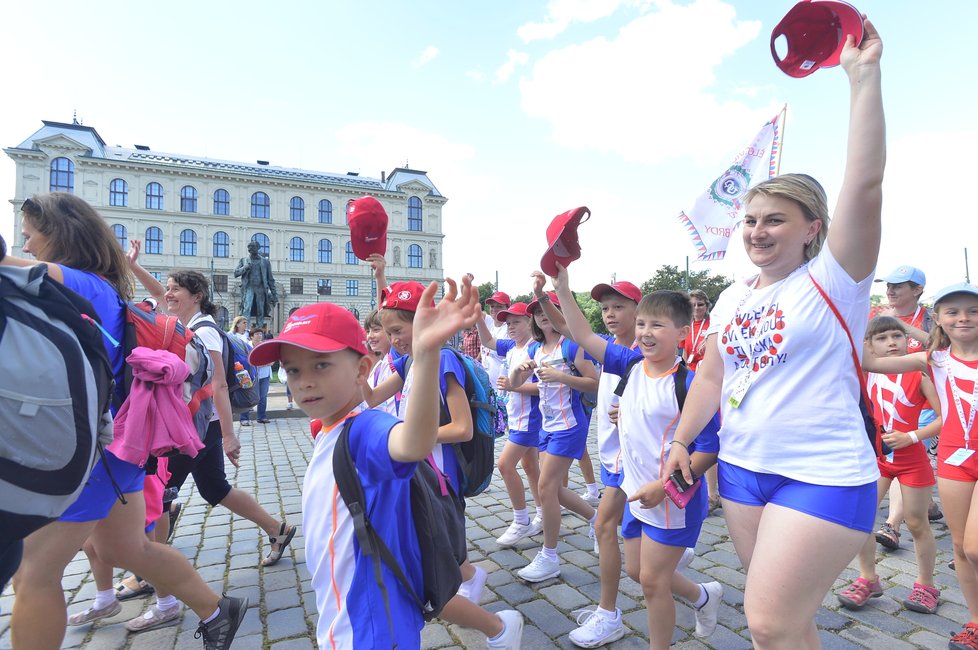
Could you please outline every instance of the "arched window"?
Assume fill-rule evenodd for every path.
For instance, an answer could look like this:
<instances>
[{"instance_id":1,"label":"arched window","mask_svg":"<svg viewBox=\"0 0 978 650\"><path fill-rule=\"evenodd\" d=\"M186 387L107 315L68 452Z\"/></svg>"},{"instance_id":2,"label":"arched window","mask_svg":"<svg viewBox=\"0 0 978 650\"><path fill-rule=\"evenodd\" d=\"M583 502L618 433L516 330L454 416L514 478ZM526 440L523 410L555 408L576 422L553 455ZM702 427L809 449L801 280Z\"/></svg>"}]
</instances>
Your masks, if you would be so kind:
<instances>
[{"instance_id":1,"label":"arched window","mask_svg":"<svg viewBox=\"0 0 978 650\"><path fill-rule=\"evenodd\" d=\"M52 160L50 166L50 192L56 191L73 193L74 187L74 165L72 161L64 157L59 157Z\"/></svg>"},{"instance_id":2,"label":"arched window","mask_svg":"<svg viewBox=\"0 0 978 650\"><path fill-rule=\"evenodd\" d=\"M332 224L332 203L327 199L323 199L319 202L318 217L319 223L326 224Z\"/></svg>"},{"instance_id":3,"label":"arched window","mask_svg":"<svg viewBox=\"0 0 978 650\"><path fill-rule=\"evenodd\" d=\"M229 258L229 236L226 232L218 231L213 235L213 256L217 258Z\"/></svg>"},{"instance_id":4,"label":"arched window","mask_svg":"<svg viewBox=\"0 0 978 650\"><path fill-rule=\"evenodd\" d=\"M320 239L318 245L318 259L319 263L332 263L332 242L328 239Z\"/></svg>"},{"instance_id":5,"label":"arched window","mask_svg":"<svg viewBox=\"0 0 978 650\"><path fill-rule=\"evenodd\" d=\"M146 209L159 210L163 210L163 190L162 185L156 182L151 182L146 187Z\"/></svg>"},{"instance_id":6,"label":"arched window","mask_svg":"<svg viewBox=\"0 0 978 650\"><path fill-rule=\"evenodd\" d=\"M180 211L188 213L197 213L197 208L198 192L194 187L189 185L181 188L180 195Z\"/></svg>"},{"instance_id":7,"label":"arched window","mask_svg":"<svg viewBox=\"0 0 978 650\"><path fill-rule=\"evenodd\" d=\"M127 228L121 224L114 224L112 227L113 232L120 246L124 251L127 250L128 244Z\"/></svg>"},{"instance_id":8,"label":"arched window","mask_svg":"<svg viewBox=\"0 0 978 650\"><path fill-rule=\"evenodd\" d=\"M214 192L213 201L214 199L213 212L215 215L228 216L230 212L230 202L229 193L224 189L219 189Z\"/></svg>"},{"instance_id":9,"label":"arched window","mask_svg":"<svg viewBox=\"0 0 978 650\"><path fill-rule=\"evenodd\" d=\"M128 207L128 185L125 180L117 178L112 180L110 183L109 205L116 207Z\"/></svg>"},{"instance_id":10,"label":"arched window","mask_svg":"<svg viewBox=\"0 0 978 650\"><path fill-rule=\"evenodd\" d=\"M263 192L255 192L251 198L251 218L270 219L270 200L268 195Z\"/></svg>"},{"instance_id":11,"label":"arched window","mask_svg":"<svg viewBox=\"0 0 978 650\"><path fill-rule=\"evenodd\" d=\"M197 256L197 237L196 232L191 229L186 229L180 232L180 256Z\"/></svg>"},{"instance_id":12,"label":"arched window","mask_svg":"<svg viewBox=\"0 0 978 650\"><path fill-rule=\"evenodd\" d=\"M290 260L296 262L304 262L304 253L305 249L304 240L300 237L293 237L290 241Z\"/></svg>"},{"instance_id":13,"label":"arched window","mask_svg":"<svg viewBox=\"0 0 978 650\"><path fill-rule=\"evenodd\" d=\"M163 254L163 240L161 228L154 226L151 227L147 228L145 235L145 252L148 254Z\"/></svg>"},{"instance_id":14,"label":"arched window","mask_svg":"<svg viewBox=\"0 0 978 650\"><path fill-rule=\"evenodd\" d=\"M346 263L354 265L358 264L359 260L354 253L352 247L352 243L348 241L346 244Z\"/></svg>"},{"instance_id":15,"label":"arched window","mask_svg":"<svg viewBox=\"0 0 978 650\"><path fill-rule=\"evenodd\" d=\"M304 221L304 201L301 197L295 196L290 201L290 221Z\"/></svg>"},{"instance_id":16,"label":"arched window","mask_svg":"<svg viewBox=\"0 0 978 650\"><path fill-rule=\"evenodd\" d=\"M422 268L423 262L423 254L421 246L413 244L408 247L408 268Z\"/></svg>"},{"instance_id":17,"label":"arched window","mask_svg":"<svg viewBox=\"0 0 978 650\"><path fill-rule=\"evenodd\" d=\"M422 231L422 203L420 198L411 196L408 201L408 231Z\"/></svg>"},{"instance_id":18,"label":"arched window","mask_svg":"<svg viewBox=\"0 0 978 650\"><path fill-rule=\"evenodd\" d=\"M270 242L269 237L265 234L260 232L254 234L251 239L259 244L259 254L263 256L269 256L270 250Z\"/></svg>"}]
</instances>

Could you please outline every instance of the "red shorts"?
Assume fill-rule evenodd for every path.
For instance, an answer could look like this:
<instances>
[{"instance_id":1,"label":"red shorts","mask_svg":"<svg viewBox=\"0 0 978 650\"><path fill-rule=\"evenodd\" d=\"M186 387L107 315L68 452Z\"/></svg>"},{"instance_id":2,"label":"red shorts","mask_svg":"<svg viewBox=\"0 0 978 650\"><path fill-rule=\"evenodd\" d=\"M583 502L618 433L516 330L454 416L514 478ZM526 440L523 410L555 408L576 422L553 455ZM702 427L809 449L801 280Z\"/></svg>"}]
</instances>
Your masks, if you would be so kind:
<instances>
[{"instance_id":1,"label":"red shorts","mask_svg":"<svg viewBox=\"0 0 978 650\"><path fill-rule=\"evenodd\" d=\"M878 467L883 478L891 479L898 479L902 485L914 488L924 488L932 486L936 483L933 470L923 444L917 443L894 451L894 460L891 464L884 458L878 458Z\"/></svg>"},{"instance_id":2,"label":"red shorts","mask_svg":"<svg viewBox=\"0 0 978 650\"><path fill-rule=\"evenodd\" d=\"M959 466L948 465L945 460L952 455L959 447L956 445L944 445L942 440L938 447L937 477L964 482L974 482L978 481L978 451Z\"/></svg>"}]
</instances>

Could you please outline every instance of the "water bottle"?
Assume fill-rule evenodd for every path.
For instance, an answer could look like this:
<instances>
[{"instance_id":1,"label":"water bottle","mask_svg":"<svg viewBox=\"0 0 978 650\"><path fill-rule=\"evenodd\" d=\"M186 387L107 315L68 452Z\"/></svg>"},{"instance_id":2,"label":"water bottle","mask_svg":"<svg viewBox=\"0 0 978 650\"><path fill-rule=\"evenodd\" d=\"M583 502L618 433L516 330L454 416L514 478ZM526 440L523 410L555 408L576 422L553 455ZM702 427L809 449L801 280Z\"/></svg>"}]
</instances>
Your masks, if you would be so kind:
<instances>
[{"instance_id":1,"label":"water bottle","mask_svg":"<svg viewBox=\"0 0 978 650\"><path fill-rule=\"evenodd\" d=\"M253 381L250 375L241 362L235 362L234 369L239 385L244 389L250 389L253 385Z\"/></svg>"}]
</instances>

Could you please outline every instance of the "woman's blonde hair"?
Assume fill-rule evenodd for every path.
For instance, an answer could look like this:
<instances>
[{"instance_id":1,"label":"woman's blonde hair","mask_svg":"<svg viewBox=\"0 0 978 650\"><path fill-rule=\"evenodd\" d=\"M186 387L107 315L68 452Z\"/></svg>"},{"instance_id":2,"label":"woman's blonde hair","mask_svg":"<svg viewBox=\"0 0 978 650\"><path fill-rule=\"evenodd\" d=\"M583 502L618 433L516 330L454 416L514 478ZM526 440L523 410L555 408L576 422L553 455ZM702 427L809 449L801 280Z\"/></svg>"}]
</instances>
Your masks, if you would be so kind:
<instances>
[{"instance_id":1,"label":"woman's blonde hair","mask_svg":"<svg viewBox=\"0 0 978 650\"><path fill-rule=\"evenodd\" d=\"M790 199L799 206L808 221L820 221L822 224L815 236L806 246L804 252L805 260L811 260L819 253L827 236L830 219L828 210L826 193L818 181L806 174L784 174L760 183L748 191L744 198L745 205L758 196L769 196Z\"/></svg>"},{"instance_id":2,"label":"woman's blonde hair","mask_svg":"<svg viewBox=\"0 0 978 650\"><path fill-rule=\"evenodd\" d=\"M246 327L245 329L245 333L249 332L247 326L249 320L244 316L238 316L233 319L229 331L231 333L237 333L237 328L240 323L245 323Z\"/></svg>"}]
</instances>

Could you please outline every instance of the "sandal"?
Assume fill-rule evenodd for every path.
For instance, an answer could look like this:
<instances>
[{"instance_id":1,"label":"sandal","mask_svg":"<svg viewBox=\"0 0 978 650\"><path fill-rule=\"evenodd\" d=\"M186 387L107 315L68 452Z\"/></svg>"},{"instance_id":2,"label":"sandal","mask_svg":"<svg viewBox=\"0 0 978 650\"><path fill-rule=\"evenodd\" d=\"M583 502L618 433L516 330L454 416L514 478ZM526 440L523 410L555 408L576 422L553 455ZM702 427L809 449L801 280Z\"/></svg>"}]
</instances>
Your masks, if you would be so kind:
<instances>
[{"instance_id":1,"label":"sandal","mask_svg":"<svg viewBox=\"0 0 978 650\"><path fill-rule=\"evenodd\" d=\"M172 502L168 511L169 525L169 530L166 541L169 543L173 536L176 522L182 509L182 503L178 502Z\"/></svg>"},{"instance_id":2,"label":"sandal","mask_svg":"<svg viewBox=\"0 0 978 650\"><path fill-rule=\"evenodd\" d=\"M265 567L271 566L277 563L292 540L297 530L297 526L289 526L283 522L280 528L279 534L275 536L269 536L269 542L271 546L269 553L262 561L261 565ZM274 545L278 545L277 550Z\"/></svg>"},{"instance_id":3,"label":"sandal","mask_svg":"<svg viewBox=\"0 0 978 650\"><path fill-rule=\"evenodd\" d=\"M122 601L134 598L153 593L155 590L153 586L144 580L137 578L138 584L136 589L131 588L123 581L115 585L116 598L120 601Z\"/></svg>"},{"instance_id":4,"label":"sandal","mask_svg":"<svg viewBox=\"0 0 978 650\"><path fill-rule=\"evenodd\" d=\"M717 509L722 507L721 500L719 496L708 496L708 512L711 512Z\"/></svg>"}]
</instances>

